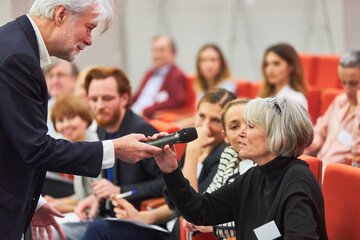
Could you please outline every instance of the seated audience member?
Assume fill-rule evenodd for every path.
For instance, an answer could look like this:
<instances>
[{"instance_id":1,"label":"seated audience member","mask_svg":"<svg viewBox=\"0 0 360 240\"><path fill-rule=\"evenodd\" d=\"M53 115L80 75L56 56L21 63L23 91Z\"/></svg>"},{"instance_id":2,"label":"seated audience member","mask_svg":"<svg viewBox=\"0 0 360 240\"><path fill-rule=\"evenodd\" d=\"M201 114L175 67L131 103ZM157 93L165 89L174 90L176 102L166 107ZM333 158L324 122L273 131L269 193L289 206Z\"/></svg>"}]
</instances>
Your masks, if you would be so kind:
<instances>
[{"instance_id":1,"label":"seated audience member","mask_svg":"<svg viewBox=\"0 0 360 240\"><path fill-rule=\"evenodd\" d=\"M88 98L84 84L85 80L85 78L87 74L91 69L95 67L96 66L88 66L82 69L81 70L78 75L77 80L75 87L75 95L84 98L84 101L85 99L87 103L88 102Z\"/></svg>"},{"instance_id":2,"label":"seated audience member","mask_svg":"<svg viewBox=\"0 0 360 240\"><path fill-rule=\"evenodd\" d=\"M146 136L150 136L158 131L142 118L129 109L131 97L131 88L130 83L126 76L119 68L113 67L96 67L89 70L85 78L85 88L88 95L90 107L98 124L98 136L100 140L109 140L133 133L141 133ZM116 159L113 168L107 169L102 171L102 180L92 183L92 194L78 202L75 213L82 219L86 217L90 219L94 218L98 212L99 217L115 216L109 201L111 195L118 194L130 191L136 191L127 199L138 208L141 201L149 198L153 198L162 196L163 182L160 171L152 157L148 159L144 159L134 164ZM65 223L61 225L68 239L81 239L86 229L87 222L80 222L78 223Z\"/></svg>"},{"instance_id":3,"label":"seated audience member","mask_svg":"<svg viewBox=\"0 0 360 240\"><path fill-rule=\"evenodd\" d=\"M232 79L228 65L223 54L218 46L213 44L207 44L202 47L198 52L196 64L195 89L197 93L197 101L201 98L206 91L212 88L223 88L235 94L237 89L236 84Z\"/></svg>"},{"instance_id":4,"label":"seated audience member","mask_svg":"<svg viewBox=\"0 0 360 240\"><path fill-rule=\"evenodd\" d=\"M262 70L264 81L262 88L260 90L260 97L265 98L274 96L277 97L285 97L290 98L297 102L307 110L308 110L308 104L306 96L306 88L304 83L303 72L300 60L294 48L288 44L280 43L269 47L265 52L262 65Z\"/></svg>"},{"instance_id":5,"label":"seated audience member","mask_svg":"<svg viewBox=\"0 0 360 240\"><path fill-rule=\"evenodd\" d=\"M48 119L47 123L48 127L48 133L52 136L57 138L61 136L55 131L52 121L50 119L50 114L54 103L57 97L66 94L74 94L77 78L79 71L75 63L71 63L66 61L55 58L53 58L51 64L43 69L44 75L46 80L48 91L50 98L48 102Z\"/></svg>"},{"instance_id":6,"label":"seated audience member","mask_svg":"<svg viewBox=\"0 0 360 240\"><path fill-rule=\"evenodd\" d=\"M224 141L230 145L226 147L221 155L218 169L211 183L205 192L213 192L222 186L229 183L233 182L236 177L245 173L250 168L256 165L252 160L243 160L237 155L240 147L240 141L241 139L238 133L240 128L244 126L244 110L246 103L250 100L246 99L235 99L226 104L221 113L222 122L224 134ZM187 222L184 218L183 223L184 229L188 232L193 232L197 231L204 232L213 232L218 239L229 238L235 236L235 223L231 222L215 226L197 226ZM185 172L184 175L186 177Z\"/></svg>"},{"instance_id":7,"label":"seated audience member","mask_svg":"<svg viewBox=\"0 0 360 240\"><path fill-rule=\"evenodd\" d=\"M231 100L235 99L235 95L223 89L213 89L205 93L205 94L200 100L197 107L195 126L202 129L201 132L207 134L198 134L198 140L192 142L198 149L201 154L197 154L192 155L194 150L189 142L187 148L180 162L181 166L185 161L191 161L195 162L199 165L197 178L196 180L199 192L204 192L211 182L217 170L219 162L220 156L225 146L223 142L221 118L221 111L224 105ZM88 240L97 239L115 239L120 240L135 239L141 240L144 239L169 239L169 234L165 234L161 231L151 230L130 223L107 220L98 220L88 225L87 231L83 238ZM179 222L171 225L169 220L176 221L178 215L174 214L174 211L169 208L169 205L165 204L156 209L148 211L137 211L127 200L114 198L112 202L115 206L116 217L124 219L135 220L141 221L150 224L157 224L168 221L168 228L171 232L171 239L179 238Z\"/></svg>"},{"instance_id":8,"label":"seated audience member","mask_svg":"<svg viewBox=\"0 0 360 240\"><path fill-rule=\"evenodd\" d=\"M344 163L345 159L353 159L360 155L360 76L360 50L352 50L343 54L338 67L338 73L344 89L345 93L342 94L336 97L322 117L319 117L314 128L314 140L310 147L306 148L306 153L317 157L323 161L323 172L327 165L333 163Z\"/></svg>"},{"instance_id":9,"label":"seated audience member","mask_svg":"<svg viewBox=\"0 0 360 240\"><path fill-rule=\"evenodd\" d=\"M53 123L56 131L58 132L66 139L73 142L84 141L98 141L98 135L94 132L88 132L86 131L93 121L92 115L86 102L80 97L72 95L62 95L56 99L51 112L51 120ZM74 195L62 198L53 198L49 195L44 197L50 205L56 208L59 212L63 213L74 212L74 207L77 205L78 201L92 194L92 188L91 183L98 179L80 176L74 176Z\"/></svg>"},{"instance_id":10,"label":"seated audience member","mask_svg":"<svg viewBox=\"0 0 360 240\"><path fill-rule=\"evenodd\" d=\"M154 156L158 165L162 170L168 193L176 208L186 220L197 225L214 225L235 220L236 239L260 239L266 236L267 239L327 239L324 210L324 201L318 181L309 168L307 163L297 158L312 141L313 137L312 123L306 110L293 100L286 98L257 98L249 102L245 108L244 118L246 125L239 130L240 141L239 156L244 159L252 159L258 166L251 168L244 174L236 178L233 183L224 185L213 193L199 194L192 188L179 169L174 146L165 146L163 152ZM156 136L160 137L167 134L163 133Z\"/></svg>"},{"instance_id":11,"label":"seated audience member","mask_svg":"<svg viewBox=\"0 0 360 240\"><path fill-rule=\"evenodd\" d=\"M47 119L48 133L51 136L55 138L62 138L61 133L57 132L54 127L53 123L50 118L51 111L55 101L59 97L66 94L74 94L76 82L77 82L77 76L79 72L77 67L75 63L71 63L57 58L52 58L52 63L43 69L44 74L47 85L49 97L48 104L48 115ZM50 195L54 197L64 197L73 194L73 183L68 181L68 178L61 177L60 173L48 172L44 184L42 191L42 194L46 195Z\"/></svg>"},{"instance_id":12,"label":"seated audience member","mask_svg":"<svg viewBox=\"0 0 360 240\"><path fill-rule=\"evenodd\" d=\"M153 68L146 73L138 89L133 98L133 103L131 108L135 113L149 117L156 111L160 110L184 107L186 102L187 84L186 76L182 72L175 64L174 59L175 61L176 51L175 44L171 38L167 36L158 36L154 38L152 45L152 52Z\"/></svg>"}]
</instances>

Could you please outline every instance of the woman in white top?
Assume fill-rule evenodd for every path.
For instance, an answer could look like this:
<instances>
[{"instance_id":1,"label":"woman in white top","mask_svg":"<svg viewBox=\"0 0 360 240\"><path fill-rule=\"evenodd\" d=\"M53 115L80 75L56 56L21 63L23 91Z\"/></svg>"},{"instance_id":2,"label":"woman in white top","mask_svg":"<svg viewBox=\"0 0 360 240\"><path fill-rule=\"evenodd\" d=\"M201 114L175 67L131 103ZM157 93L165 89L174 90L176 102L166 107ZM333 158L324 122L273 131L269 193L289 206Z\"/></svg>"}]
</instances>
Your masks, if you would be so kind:
<instances>
[{"instance_id":1,"label":"woman in white top","mask_svg":"<svg viewBox=\"0 0 360 240\"><path fill-rule=\"evenodd\" d=\"M212 88L223 88L235 94L237 89L236 84L232 79L228 65L220 49L217 45L211 44L205 44L199 51L197 56L196 69L197 72L195 78L195 89L197 93L197 101L201 98L206 91Z\"/></svg>"},{"instance_id":2,"label":"woman in white top","mask_svg":"<svg viewBox=\"0 0 360 240\"><path fill-rule=\"evenodd\" d=\"M88 106L84 99L78 96L70 95L62 95L56 99L51 114L51 119L57 132L61 134L63 138L73 142L84 141L98 141L98 137L96 132L87 130L94 120ZM77 205L78 201L93 193L91 183L99 179L93 178L80 176L74 176L74 195L61 198L54 198L50 196L44 196L48 203L62 213L73 212L76 205Z\"/></svg>"},{"instance_id":3,"label":"woman in white top","mask_svg":"<svg viewBox=\"0 0 360 240\"><path fill-rule=\"evenodd\" d=\"M262 65L262 70L264 82L259 95L260 97L265 98L273 96L290 98L298 103L308 111L308 104L306 96L306 89L303 76L303 72L300 60L294 48L288 44L284 43L280 43L269 47L265 52Z\"/></svg>"}]
</instances>

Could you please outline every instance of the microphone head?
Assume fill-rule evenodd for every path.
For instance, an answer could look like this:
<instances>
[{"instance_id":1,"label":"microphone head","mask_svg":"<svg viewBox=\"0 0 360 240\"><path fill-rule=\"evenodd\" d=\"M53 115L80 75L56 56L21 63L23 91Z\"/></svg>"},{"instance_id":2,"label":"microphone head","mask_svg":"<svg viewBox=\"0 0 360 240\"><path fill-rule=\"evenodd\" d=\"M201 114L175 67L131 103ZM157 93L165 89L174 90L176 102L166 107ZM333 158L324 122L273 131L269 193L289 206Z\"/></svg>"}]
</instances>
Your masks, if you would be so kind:
<instances>
[{"instance_id":1,"label":"microphone head","mask_svg":"<svg viewBox=\"0 0 360 240\"><path fill-rule=\"evenodd\" d=\"M180 143L186 143L194 140L197 139L198 136L197 131L195 127L188 127L190 128L185 128L178 131L179 139L180 139Z\"/></svg>"}]
</instances>

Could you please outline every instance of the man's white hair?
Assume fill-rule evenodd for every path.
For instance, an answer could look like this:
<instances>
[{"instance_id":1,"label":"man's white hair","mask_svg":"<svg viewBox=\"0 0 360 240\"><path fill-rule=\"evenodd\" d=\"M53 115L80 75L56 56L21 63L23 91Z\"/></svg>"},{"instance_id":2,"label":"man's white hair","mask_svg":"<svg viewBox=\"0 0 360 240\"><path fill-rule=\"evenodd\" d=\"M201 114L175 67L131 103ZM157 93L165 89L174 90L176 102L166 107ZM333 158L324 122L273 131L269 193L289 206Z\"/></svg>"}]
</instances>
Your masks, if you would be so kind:
<instances>
[{"instance_id":1,"label":"man's white hair","mask_svg":"<svg viewBox=\"0 0 360 240\"><path fill-rule=\"evenodd\" d=\"M90 6L94 8L93 12L99 14L97 18L99 29L101 33L105 32L111 25L113 21L114 16L113 15L113 0L35 0L31 7L29 11L29 15L48 18L49 19L54 19L54 12L59 5L63 5L68 11L76 15L82 14L89 9Z\"/></svg>"}]
</instances>

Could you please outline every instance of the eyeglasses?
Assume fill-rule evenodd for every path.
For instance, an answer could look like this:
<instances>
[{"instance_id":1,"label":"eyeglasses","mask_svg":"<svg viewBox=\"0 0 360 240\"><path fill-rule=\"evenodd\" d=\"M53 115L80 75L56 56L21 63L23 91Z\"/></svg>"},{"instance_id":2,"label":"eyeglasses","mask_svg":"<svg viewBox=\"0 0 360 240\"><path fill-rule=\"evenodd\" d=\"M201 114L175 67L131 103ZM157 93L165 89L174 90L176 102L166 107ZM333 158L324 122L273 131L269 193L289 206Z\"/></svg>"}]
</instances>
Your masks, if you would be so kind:
<instances>
[{"instance_id":1,"label":"eyeglasses","mask_svg":"<svg viewBox=\"0 0 360 240\"><path fill-rule=\"evenodd\" d=\"M272 98L268 101L274 105L276 110L280 116L282 116L282 112L280 107L278 103L276 98L274 97Z\"/></svg>"}]
</instances>

